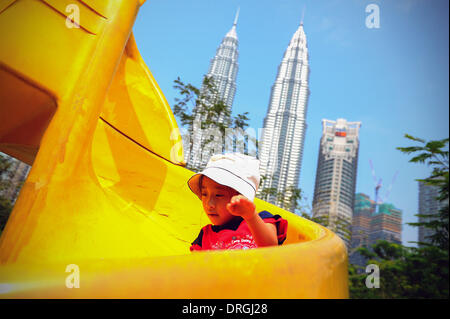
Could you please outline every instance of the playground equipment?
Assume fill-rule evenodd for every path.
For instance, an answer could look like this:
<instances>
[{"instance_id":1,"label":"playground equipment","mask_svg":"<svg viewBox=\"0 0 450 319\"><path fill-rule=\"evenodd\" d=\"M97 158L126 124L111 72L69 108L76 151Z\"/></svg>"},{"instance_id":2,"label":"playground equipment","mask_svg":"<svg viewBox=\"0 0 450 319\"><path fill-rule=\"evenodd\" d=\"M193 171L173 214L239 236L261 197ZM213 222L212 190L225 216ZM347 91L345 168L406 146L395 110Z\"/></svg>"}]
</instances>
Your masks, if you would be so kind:
<instances>
[{"instance_id":1,"label":"playground equipment","mask_svg":"<svg viewBox=\"0 0 450 319\"><path fill-rule=\"evenodd\" d=\"M262 201L256 200L257 209L282 215L289 223L287 239L283 246L234 251L189 252L189 247L207 221L199 201L186 185L186 181L193 173L184 167L181 139L173 114L151 73L140 56L131 30L142 0L91 1L87 0L0 0L0 150L33 166L0 239L0 298L348 298L346 249L341 239L326 228ZM76 20L76 9L81 20Z\"/></svg>"}]
</instances>

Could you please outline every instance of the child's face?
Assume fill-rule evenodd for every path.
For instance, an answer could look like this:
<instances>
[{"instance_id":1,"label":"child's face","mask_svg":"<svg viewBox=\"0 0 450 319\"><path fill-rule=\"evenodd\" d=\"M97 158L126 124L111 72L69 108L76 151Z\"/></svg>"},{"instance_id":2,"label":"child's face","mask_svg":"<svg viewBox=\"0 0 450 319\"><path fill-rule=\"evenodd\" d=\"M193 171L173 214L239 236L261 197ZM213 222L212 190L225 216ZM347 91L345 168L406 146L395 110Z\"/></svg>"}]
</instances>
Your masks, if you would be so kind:
<instances>
[{"instance_id":1,"label":"child's face","mask_svg":"<svg viewBox=\"0 0 450 319\"><path fill-rule=\"evenodd\" d=\"M201 185L201 196L203 207L205 212L208 216L211 222L215 225L222 225L231 220L234 216L227 210L226 206L230 201L232 197L239 194L237 191L231 188L217 183L213 180L203 175Z\"/></svg>"}]
</instances>

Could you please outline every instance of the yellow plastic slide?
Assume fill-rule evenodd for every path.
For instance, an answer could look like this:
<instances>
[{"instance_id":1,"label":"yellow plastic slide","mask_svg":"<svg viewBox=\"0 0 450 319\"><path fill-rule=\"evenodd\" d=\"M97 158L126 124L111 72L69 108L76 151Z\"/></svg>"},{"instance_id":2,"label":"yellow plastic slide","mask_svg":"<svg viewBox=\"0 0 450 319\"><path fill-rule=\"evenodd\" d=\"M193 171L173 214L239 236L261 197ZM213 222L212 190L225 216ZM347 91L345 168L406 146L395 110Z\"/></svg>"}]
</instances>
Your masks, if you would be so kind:
<instances>
[{"instance_id":1,"label":"yellow plastic slide","mask_svg":"<svg viewBox=\"0 0 450 319\"><path fill-rule=\"evenodd\" d=\"M347 255L344 242L326 228L257 199L257 208L281 215L289 221L287 240L283 246L234 251L189 252L190 244L207 221L198 198L187 188L186 181L194 173L184 168L182 144L175 119L162 93L140 55L131 32L134 21L143 0L0 0L0 150L33 166L0 239L0 298L348 298Z\"/></svg>"}]
</instances>

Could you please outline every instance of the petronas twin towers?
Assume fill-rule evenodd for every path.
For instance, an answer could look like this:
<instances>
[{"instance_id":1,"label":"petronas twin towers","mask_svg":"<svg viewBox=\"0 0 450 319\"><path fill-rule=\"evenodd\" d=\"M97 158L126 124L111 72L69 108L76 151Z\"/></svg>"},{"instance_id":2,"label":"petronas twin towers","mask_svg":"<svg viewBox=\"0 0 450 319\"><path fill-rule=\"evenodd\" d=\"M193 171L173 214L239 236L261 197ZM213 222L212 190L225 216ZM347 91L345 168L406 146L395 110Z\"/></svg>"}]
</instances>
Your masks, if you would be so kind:
<instances>
[{"instance_id":1,"label":"petronas twin towers","mask_svg":"<svg viewBox=\"0 0 450 319\"><path fill-rule=\"evenodd\" d=\"M306 130L306 113L309 94L308 81L309 75L308 52L306 38L302 22L291 40L278 69L278 73L275 82L272 87L267 114L264 120L262 139L260 147L259 156L261 163L261 174L264 178L260 189L274 189L279 194L285 194L284 198L290 198L299 181L305 134ZM276 195L270 195L266 200L289 209Z\"/></svg>"},{"instance_id":2,"label":"petronas twin towers","mask_svg":"<svg viewBox=\"0 0 450 319\"><path fill-rule=\"evenodd\" d=\"M226 105L231 110L236 90L236 81L238 70L238 40L236 30L239 14L238 10L232 27L225 36L218 48L215 55L210 64L209 70L206 76L213 79L218 91L219 97ZM207 138L206 134L199 128L202 121L202 115L197 115L194 121L192 132L193 132L192 141L192 151L185 147L186 152L186 161L189 167L199 170L205 166L210 157L209 150L202 152L202 146ZM226 120L221 116L220 121ZM194 113L199 114L198 110Z\"/></svg>"},{"instance_id":3,"label":"petronas twin towers","mask_svg":"<svg viewBox=\"0 0 450 319\"><path fill-rule=\"evenodd\" d=\"M279 67L276 79L272 87L267 113L264 122L258 153L261 164L261 173L263 180L260 189L272 189L289 197L292 188L296 188L299 180L306 127L306 116L309 91L308 85L309 71L307 42L302 22L289 43ZM211 61L207 76L212 77L218 89L220 97L231 110L236 90L236 81L238 70L238 39L236 31L239 12L238 11L231 29L225 36ZM209 157L204 155L199 151L203 138L200 131L194 129L193 144L192 152L187 152L187 161L191 167L199 167L205 165ZM277 205L284 205L278 201L275 195L270 195L266 200Z\"/></svg>"}]
</instances>

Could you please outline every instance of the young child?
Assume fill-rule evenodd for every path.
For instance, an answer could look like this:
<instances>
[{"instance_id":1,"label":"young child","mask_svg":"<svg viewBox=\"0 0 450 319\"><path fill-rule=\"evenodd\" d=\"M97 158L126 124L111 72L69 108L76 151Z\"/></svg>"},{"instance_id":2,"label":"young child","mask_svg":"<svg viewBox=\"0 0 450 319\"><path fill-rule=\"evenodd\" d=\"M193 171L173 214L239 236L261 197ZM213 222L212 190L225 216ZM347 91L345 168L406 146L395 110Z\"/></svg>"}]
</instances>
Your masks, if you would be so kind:
<instances>
[{"instance_id":1,"label":"young child","mask_svg":"<svg viewBox=\"0 0 450 319\"><path fill-rule=\"evenodd\" d=\"M276 245L281 245L286 238L287 221L278 215L273 215L266 211L257 213L253 201L260 181L259 162L256 158L236 153L212 156L206 167L202 172L191 177L188 182L189 187L199 198L202 202L204 210L212 223L202 228L198 237L191 245L190 250L237 249L245 249Z\"/></svg>"}]
</instances>

